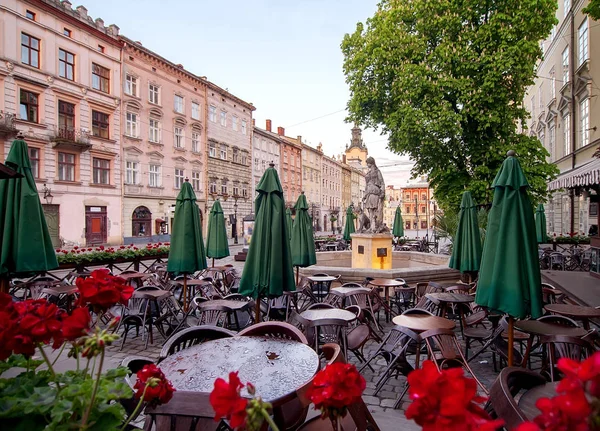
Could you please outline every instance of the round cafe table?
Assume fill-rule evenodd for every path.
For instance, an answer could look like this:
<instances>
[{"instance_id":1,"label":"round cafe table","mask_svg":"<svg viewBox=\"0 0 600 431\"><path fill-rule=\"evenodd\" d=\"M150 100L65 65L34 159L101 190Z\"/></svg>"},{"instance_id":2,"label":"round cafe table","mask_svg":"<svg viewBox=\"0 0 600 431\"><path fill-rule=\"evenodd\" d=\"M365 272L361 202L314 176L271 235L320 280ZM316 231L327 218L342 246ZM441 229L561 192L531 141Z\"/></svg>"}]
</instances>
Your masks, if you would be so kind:
<instances>
[{"instance_id":1,"label":"round cafe table","mask_svg":"<svg viewBox=\"0 0 600 431\"><path fill-rule=\"evenodd\" d=\"M439 315L443 317L447 315L448 306L456 304L466 304L474 302L474 296L461 293L441 292L431 293L425 295L426 297L434 302L439 303ZM459 306L458 309L460 318L460 322L461 334L463 330L462 324L464 316L464 307Z\"/></svg>"},{"instance_id":2,"label":"round cafe table","mask_svg":"<svg viewBox=\"0 0 600 431\"><path fill-rule=\"evenodd\" d=\"M330 287L331 283L338 278L331 276L310 276L306 278L311 281L312 287L312 291L321 302L329 292Z\"/></svg>"},{"instance_id":3,"label":"round cafe table","mask_svg":"<svg viewBox=\"0 0 600 431\"><path fill-rule=\"evenodd\" d=\"M300 314L300 317L308 321L314 322L318 322L319 320L336 319L341 319L350 322L356 319L356 315L349 311L341 309L335 308L325 308L323 309L312 309L306 310Z\"/></svg>"},{"instance_id":4,"label":"round cafe table","mask_svg":"<svg viewBox=\"0 0 600 431\"><path fill-rule=\"evenodd\" d=\"M583 306L568 304L548 304L543 308L552 313L561 315L572 318L576 320L580 320L586 330L589 330L589 318L600 318L600 310L593 307Z\"/></svg>"},{"instance_id":5,"label":"round cafe table","mask_svg":"<svg viewBox=\"0 0 600 431\"><path fill-rule=\"evenodd\" d=\"M167 379L171 381L176 390L209 393L214 389L214 380L220 377L227 380L230 372L239 371L239 378L243 383L250 382L255 386L257 396L268 402L282 402L294 396L296 390L310 381L319 369L319 359L315 351L306 345L295 341L277 338L241 336L213 340L186 348L166 358L159 365ZM242 394L245 398L249 396L244 387Z\"/></svg>"},{"instance_id":6,"label":"round cafe table","mask_svg":"<svg viewBox=\"0 0 600 431\"><path fill-rule=\"evenodd\" d=\"M341 302L342 307L346 307L347 298L360 293L367 294L371 292L371 290L367 288L361 287L345 287L337 287L330 289L329 293L339 298Z\"/></svg>"},{"instance_id":7,"label":"round cafe table","mask_svg":"<svg viewBox=\"0 0 600 431\"><path fill-rule=\"evenodd\" d=\"M396 280L390 279L375 278L368 283L374 286L383 288L385 292L385 302L384 302L386 310L386 322L389 322L392 312L390 304L390 296L389 292L390 288L394 288L404 286L405 283Z\"/></svg>"}]
</instances>

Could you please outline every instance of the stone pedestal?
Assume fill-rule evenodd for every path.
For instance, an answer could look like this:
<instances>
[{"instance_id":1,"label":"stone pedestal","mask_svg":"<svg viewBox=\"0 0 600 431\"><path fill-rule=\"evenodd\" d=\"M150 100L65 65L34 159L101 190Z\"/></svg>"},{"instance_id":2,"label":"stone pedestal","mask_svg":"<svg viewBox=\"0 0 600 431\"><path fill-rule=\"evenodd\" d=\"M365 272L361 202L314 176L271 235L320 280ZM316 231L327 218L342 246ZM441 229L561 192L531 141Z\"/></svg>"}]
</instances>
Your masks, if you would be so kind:
<instances>
[{"instance_id":1,"label":"stone pedestal","mask_svg":"<svg viewBox=\"0 0 600 431\"><path fill-rule=\"evenodd\" d=\"M356 233L351 235L352 241L352 268L387 269L392 269L392 240L393 236L389 234Z\"/></svg>"}]
</instances>

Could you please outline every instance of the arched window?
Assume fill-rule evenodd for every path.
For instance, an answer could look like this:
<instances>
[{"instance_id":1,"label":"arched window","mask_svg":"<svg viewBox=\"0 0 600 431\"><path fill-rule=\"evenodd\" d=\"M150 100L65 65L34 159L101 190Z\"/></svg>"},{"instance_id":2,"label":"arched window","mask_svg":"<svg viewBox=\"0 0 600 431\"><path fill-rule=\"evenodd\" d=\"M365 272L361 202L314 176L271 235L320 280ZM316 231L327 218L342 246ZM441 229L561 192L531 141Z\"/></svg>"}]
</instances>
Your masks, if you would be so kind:
<instances>
[{"instance_id":1,"label":"arched window","mask_svg":"<svg viewBox=\"0 0 600 431\"><path fill-rule=\"evenodd\" d=\"M132 220L132 236L152 236L151 227L152 213L147 207L143 206L139 206L133 211Z\"/></svg>"}]
</instances>

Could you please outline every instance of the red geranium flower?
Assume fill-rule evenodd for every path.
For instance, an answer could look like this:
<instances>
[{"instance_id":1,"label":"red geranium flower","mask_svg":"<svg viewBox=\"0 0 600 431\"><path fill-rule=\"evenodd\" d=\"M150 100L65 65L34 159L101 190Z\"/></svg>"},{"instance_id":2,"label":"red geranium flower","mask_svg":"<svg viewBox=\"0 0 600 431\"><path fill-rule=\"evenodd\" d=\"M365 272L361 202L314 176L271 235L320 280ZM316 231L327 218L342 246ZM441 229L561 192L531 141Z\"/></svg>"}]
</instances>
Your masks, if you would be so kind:
<instances>
[{"instance_id":1,"label":"red geranium flower","mask_svg":"<svg viewBox=\"0 0 600 431\"><path fill-rule=\"evenodd\" d=\"M90 276L84 279L80 277L76 279L76 284L80 292L80 296L78 301L78 305L91 305L98 311L104 311L118 303L125 305L131 297L134 291L133 287L129 286L123 278L110 275L108 270L104 269L100 269L92 272Z\"/></svg>"},{"instance_id":2,"label":"red geranium flower","mask_svg":"<svg viewBox=\"0 0 600 431\"><path fill-rule=\"evenodd\" d=\"M18 314L14 306L14 304L10 295L4 293L0 293L0 360L3 360L7 358L11 355L15 345L15 339L18 327L16 324L18 319Z\"/></svg>"},{"instance_id":3,"label":"red geranium flower","mask_svg":"<svg viewBox=\"0 0 600 431\"><path fill-rule=\"evenodd\" d=\"M62 334L65 339L70 340L74 340L84 335L90 327L91 318L88 309L84 307L79 307L74 309L70 315L63 319L62 328Z\"/></svg>"},{"instance_id":4,"label":"red geranium flower","mask_svg":"<svg viewBox=\"0 0 600 431\"><path fill-rule=\"evenodd\" d=\"M316 375L310 388L307 395L310 400L315 404L315 408L321 409L323 416L331 415L334 411L344 414L346 408L352 404L360 400L362 394L366 386L365 379L359 373L354 365L345 363L335 363L327 366Z\"/></svg>"},{"instance_id":5,"label":"red geranium flower","mask_svg":"<svg viewBox=\"0 0 600 431\"><path fill-rule=\"evenodd\" d=\"M19 332L23 335L30 338L32 342L49 343L52 338L58 338L62 342L61 326L60 317L61 311L55 304L51 304L43 300L24 301L15 305L21 316L19 323Z\"/></svg>"},{"instance_id":6,"label":"red geranium flower","mask_svg":"<svg viewBox=\"0 0 600 431\"><path fill-rule=\"evenodd\" d=\"M154 364L149 364L144 366L142 370L138 371L137 376L137 380L134 386L136 398L144 397L144 401L154 406L169 402L172 397L175 390L170 381L167 380L163 372Z\"/></svg>"},{"instance_id":7,"label":"red geranium flower","mask_svg":"<svg viewBox=\"0 0 600 431\"><path fill-rule=\"evenodd\" d=\"M230 426L233 428L241 427L244 423L247 415L246 409L248 401L240 396L240 390L245 386L241 383L237 372L230 372L228 382L221 378L215 379L214 388L210 395L209 400L215 412L215 421L219 421L222 417L226 417L230 422Z\"/></svg>"}]
</instances>

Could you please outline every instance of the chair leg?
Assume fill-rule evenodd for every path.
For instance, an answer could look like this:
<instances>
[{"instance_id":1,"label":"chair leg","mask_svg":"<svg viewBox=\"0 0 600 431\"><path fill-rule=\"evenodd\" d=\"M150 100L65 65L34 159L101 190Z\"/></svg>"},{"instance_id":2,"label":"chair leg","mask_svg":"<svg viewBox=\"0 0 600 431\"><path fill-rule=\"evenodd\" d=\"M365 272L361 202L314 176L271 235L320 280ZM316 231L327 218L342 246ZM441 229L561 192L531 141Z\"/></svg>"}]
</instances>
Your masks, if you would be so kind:
<instances>
[{"instance_id":1,"label":"chair leg","mask_svg":"<svg viewBox=\"0 0 600 431\"><path fill-rule=\"evenodd\" d=\"M407 380L405 383L405 387L403 391L399 397L397 399L393 407L394 409L398 409L400 406L401 402L403 398L407 392L409 388L409 385Z\"/></svg>"}]
</instances>

